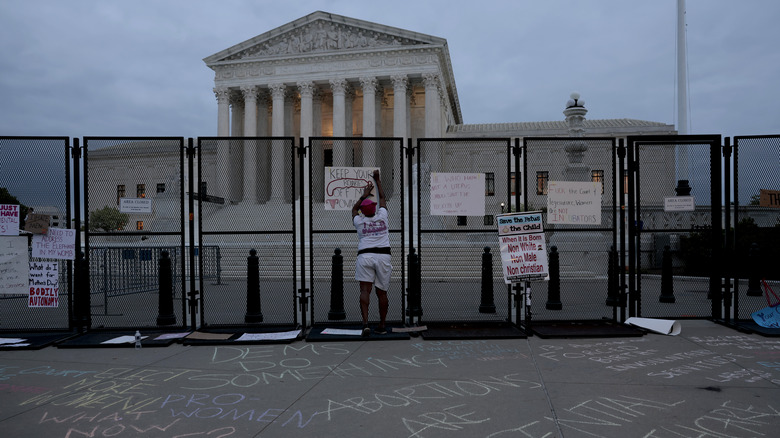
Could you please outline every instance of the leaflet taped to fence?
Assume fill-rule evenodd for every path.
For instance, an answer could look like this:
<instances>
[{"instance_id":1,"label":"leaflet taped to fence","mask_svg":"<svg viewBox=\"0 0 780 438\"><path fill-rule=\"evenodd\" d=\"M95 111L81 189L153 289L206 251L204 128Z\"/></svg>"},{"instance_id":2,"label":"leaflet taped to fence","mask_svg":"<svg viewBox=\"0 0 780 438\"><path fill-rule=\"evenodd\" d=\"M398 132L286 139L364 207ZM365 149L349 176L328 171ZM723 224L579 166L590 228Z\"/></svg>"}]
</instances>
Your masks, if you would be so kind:
<instances>
[{"instance_id":1,"label":"leaflet taped to fence","mask_svg":"<svg viewBox=\"0 0 780 438\"><path fill-rule=\"evenodd\" d=\"M525 212L496 215L504 279L507 284L523 281L535 281L544 280L548 275L548 263L543 224L543 216L541 212Z\"/></svg>"}]
</instances>

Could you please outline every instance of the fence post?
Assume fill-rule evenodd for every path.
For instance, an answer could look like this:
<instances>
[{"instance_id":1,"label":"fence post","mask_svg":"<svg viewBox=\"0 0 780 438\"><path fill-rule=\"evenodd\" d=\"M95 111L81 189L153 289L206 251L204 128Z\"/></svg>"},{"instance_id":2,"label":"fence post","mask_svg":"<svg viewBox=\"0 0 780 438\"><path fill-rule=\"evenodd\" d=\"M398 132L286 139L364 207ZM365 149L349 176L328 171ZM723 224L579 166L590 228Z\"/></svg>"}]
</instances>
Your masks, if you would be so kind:
<instances>
[{"instance_id":1,"label":"fence post","mask_svg":"<svg viewBox=\"0 0 780 438\"><path fill-rule=\"evenodd\" d=\"M481 304L479 308L479 313L496 313L496 307L494 303L493 278L493 261L490 247L486 246L482 255L481 274Z\"/></svg>"},{"instance_id":2,"label":"fence post","mask_svg":"<svg viewBox=\"0 0 780 438\"><path fill-rule=\"evenodd\" d=\"M258 323L263 321L263 316L261 310L259 278L259 259L255 249L251 249L249 257L247 259L247 310L245 316L245 323Z\"/></svg>"},{"instance_id":3,"label":"fence post","mask_svg":"<svg viewBox=\"0 0 780 438\"><path fill-rule=\"evenodd\" d=\"M661 293L659 298L659 302L664 303L675 303L674 288L672 269L672 258L669 244L665 245L662 257Z\"/></svg>"},{"instance_id":4,"label":"fence post","mask_svg":"<svg viewBox=\"0 0 780 438\"><path fill-rule=\"evenodd\" d=\"M562 303L560 300L560 268L559 255L557 246L552 246L549 256L549 274L550 278L548 286L548 299L546 303L546 309L551 310L562 310Z\"/></svg>"},{"instance_id":5,"label":"fence post","mask_svg":"<svg viewBox=\"0 0 780 438\"><path fill-rule=\"evenodd\" d=\"M749 250L747 266L749 266L748 283L748 288L746 292L746 296L762 296L763 294L760 283L760 270L759 266L760 262L760 249L757 243L753 242Z\"/></svg>"},{"instance_id":6,"label":"fence post","mask_svg":"<svg viewBox=\"0 0 780 438\"><path fill-rule=\"evenodd\" d=\"M176 317L173 310L173 294L172 265L168 251L162 251L161 256L158 261L158 280L159 289L158 298L158 316L156 322L158 326L174 325L176 322Z\"/></svg>"},{"instance_id":7,"label":"fence post","mask_svg":"<svg viewBox=\"0 0 780 438\"><path fill-rule=\"evenodd\" d=\"M414 248L410 248L410 252L408 256L409 272L409 278L408 299L409 307L407 310L407 314L412 317L422 315L421 302L421 268L419 258Z\"/></svg>"},{"instance_id":8,"label":"fence post","mask_svg":"<svg viewBox=\"0 0 780 438\"><path fill-rule=\"evenodd\" d=\"M343 280L343 259L341 248L335 248L332 258L331 291L331 297L330 310L328 313L328 320L342 320L346 319L343 298L344 293Z\"/></svg>"},{"instance_id":9,"label":"fence post","mask_svg":"<svg viewBox=\"0 0 780 438\"><path fill-rule=\"evenodd\" d=\"M605 305L614 307L619 305L619 297L618 256L617 251L613 245L610 248L608 260L608 294Z\"/></svg>"}]
</instances>

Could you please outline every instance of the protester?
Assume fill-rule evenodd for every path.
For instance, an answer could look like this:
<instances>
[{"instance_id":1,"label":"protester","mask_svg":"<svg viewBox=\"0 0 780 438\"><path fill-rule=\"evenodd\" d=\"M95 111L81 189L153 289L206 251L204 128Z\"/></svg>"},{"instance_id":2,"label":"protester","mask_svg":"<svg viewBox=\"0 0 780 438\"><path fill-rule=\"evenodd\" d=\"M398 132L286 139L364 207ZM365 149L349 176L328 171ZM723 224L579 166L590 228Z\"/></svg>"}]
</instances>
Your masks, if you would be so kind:
<instances>
[{"instance_id":1,"label":"protester","mask_svg":"<svg viewBox=\"0 0 780 438\"><path fill-rule=\"evenodd\" d=\"M379 170L375 170L373 176L376 186L379 203L369 199L375 185L369 182L362 195L352 208L353 223L358 233L358 255L356 263L355 279L360 282L360 302L363 325L362 336L368 337L371 331L368 325L368 314L371 291L375 287L378 300L380 323L373 331L377 334L387 334L386 320L389 304L387 294L392 272L388 217L385 195L381 184Z\"/></svg>"}]
</instances>

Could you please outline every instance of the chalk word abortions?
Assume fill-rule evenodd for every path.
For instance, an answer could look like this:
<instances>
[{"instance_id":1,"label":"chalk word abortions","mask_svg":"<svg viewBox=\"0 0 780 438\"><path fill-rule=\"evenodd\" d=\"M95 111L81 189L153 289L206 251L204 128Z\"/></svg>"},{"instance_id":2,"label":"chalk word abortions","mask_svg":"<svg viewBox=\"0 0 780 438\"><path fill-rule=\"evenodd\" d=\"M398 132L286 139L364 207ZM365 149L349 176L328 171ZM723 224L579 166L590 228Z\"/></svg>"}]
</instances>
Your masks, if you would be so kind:
<instances>
[{"instance_id":1,"label":"chalk word abortions","mask_svg":"<svg viewBox=\"0 0 780 438\"><path fill-rule=\"evenodd\" d=\"M470 415L459 409L466 400L484 397L503 391L537 389L542 386L538 383L521 379L519 373L498 377L489 377L448 381L429 382L406 386L384 392L361 396L355 396L343 399L327 399L321 408L309 411L291 411L278 407L263 406L258 398L238 393L213 395L205 393L185 394L169 394L157 407L162 410L169 410L172 418L210 418L219 419L222 424L237 424L236 422L256 422L267 423L282 427L306 428L324 421L342 420L347 416L358 414L367 415L409 407L416 409L423 408L428 404L452 401L456 403L448 411L453 418L459 415L463 422ZM407 418L409 427L422 428L422 419ZM427 418L428 422L436 422L435 418Z\"/></svg>"}]
</instances>

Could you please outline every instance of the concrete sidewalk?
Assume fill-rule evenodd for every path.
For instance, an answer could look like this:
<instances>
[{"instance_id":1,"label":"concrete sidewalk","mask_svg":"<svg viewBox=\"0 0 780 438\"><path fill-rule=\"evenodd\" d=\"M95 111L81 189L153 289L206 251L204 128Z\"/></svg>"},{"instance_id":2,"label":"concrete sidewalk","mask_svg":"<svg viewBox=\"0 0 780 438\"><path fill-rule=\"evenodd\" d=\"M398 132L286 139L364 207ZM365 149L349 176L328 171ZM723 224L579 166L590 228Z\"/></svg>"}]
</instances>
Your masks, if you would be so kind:
<instances>
[{"instance_id":1,"label":"concrete sidewalk","mask_svg":"<svg viewBox=\"0 0 780 438\"><path fill-rule=\"evenodd\" d=\"M421 338L399 341L320 342L262 345L141 348L44 349L0 352L0 434L4 437L374 437L767 437L780 435L780 339L740 333L705 320L684 320L681 335L674 337L651 334L636 338L466 340L454 341L426 341Z\"/></svg>"}]
</instances>

